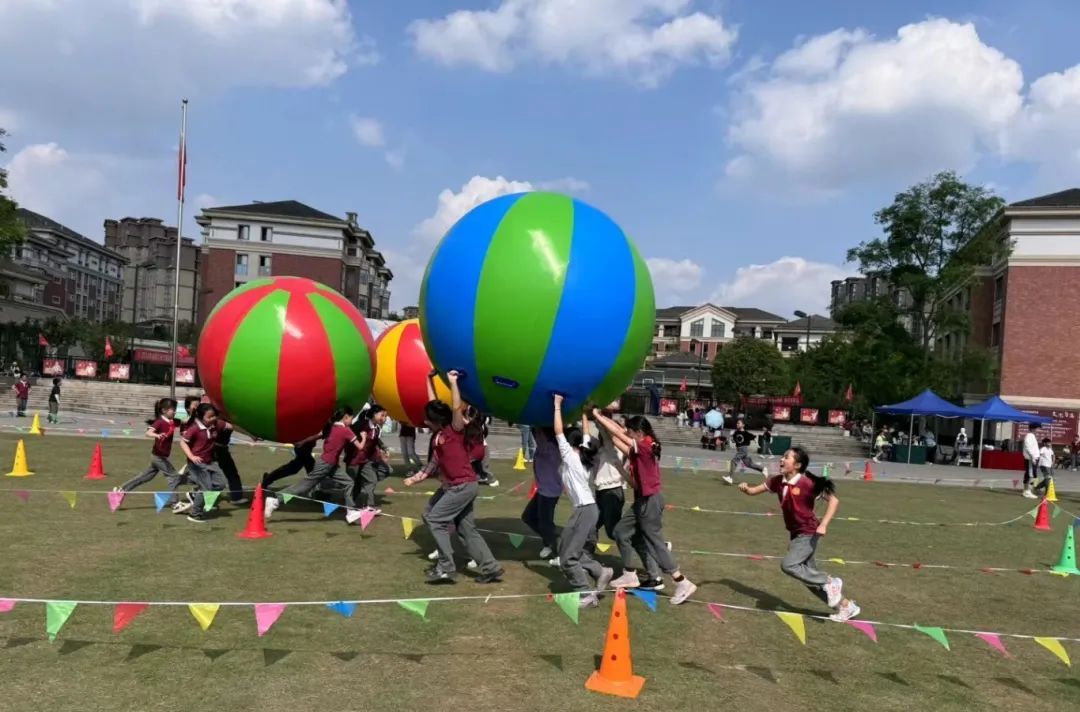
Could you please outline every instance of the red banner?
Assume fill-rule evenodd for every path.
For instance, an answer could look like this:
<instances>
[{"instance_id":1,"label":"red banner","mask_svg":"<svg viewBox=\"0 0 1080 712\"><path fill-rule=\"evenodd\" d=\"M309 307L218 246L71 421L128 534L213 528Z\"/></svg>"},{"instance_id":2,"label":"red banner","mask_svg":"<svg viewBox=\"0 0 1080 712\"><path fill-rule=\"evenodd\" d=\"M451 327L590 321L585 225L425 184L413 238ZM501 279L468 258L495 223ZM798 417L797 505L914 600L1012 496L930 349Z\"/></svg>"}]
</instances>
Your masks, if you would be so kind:
<instances>
[{"instance_id":1,"label":"red banner","mask_svg":"<svg viewBox=\"0 0 1080 712\"><path fill-rule=\"evenodd\" d=\"M75 360L74 365L75 374L77 377L88 378L96 378L97 374L97 362L90 360Z\"/></svg>"},{"instance_id":2,"label":"red banner","mask_svg":"<svg viewBox=\"0 0 1080 712\"><path fill-rule=\"evenodd\" d=\"M802 402L802 397L801 396L754 396L741 398L742 406L753 406L766 407L772 405L799 406Z\"/></svg>"},{"instance_id":3,"label":"red banner","mask_svg":"<svg viewBox=\"0 0 1080 712\"><path fill-rule=\"evenodd\" d=\"M847 413L843 410L828 410L828 423L831 425L836 425L840 426L844 425L847 419Z\"/></svg>"},{"instance_id":4,"label":"red banner","mask_svg":"<svg viewBox=\"0 0 1080 712\"><path fill-rule=\"evenodd\" d=\"M139 348L135 348L132 353L132 361L140 363L167 364L171 364L171 352L166 350ZM195 365L195 360L189 353L186 357L178 351L178 365L191 366Z\"/></svg>"},{"instance_id":5,"label":"red banner","mask_svg":"<svg viewBox=\"0 0 1080 712\"><path fill-rule=\"evenodd\" d=\"M1078 432L1078 415L1077 411L1027 407L1018 408L1023 412L1051 418L1054 420L1050 423L1041 426L1036 433L1040 441L1045 437L1049 437L1054 445L1069 445ZM1022 440L1029 430L1027 423L1019 423L1017 427L1017 440Z\"/></svg>"},{"instance_id":6,"label":"red banner","mask_svg":"<svg viewBox=\"0 0 1080 712\"><path fill-rule=\"evenodd\" d=\"M808 424L817 424L820 412L819 409L807 408L803 408L800 412L800 422Z\"/></svg>"},{"instance_id":7,"label":"red banner","mask_svg":"<svg viewBox=\"0 0 1080 712\"><path fill-rule=\"evenodd\" d=\"M693 409L699 409L704 410L706 407L706 402L699 400L690 401L689 406Z\"/></svg>"},{"instance_id":8,"label":"red banner","mask_svg":"<svg viewBox=\"0 0 1080 712\"><path fill-rule=\"evenodd\" d=\"M176 368L176 383L193 384L195 383L195 369L191 368Z\"/></svg>"},{"instance_id":9,"label":"red banner","mask_svg":"<svg viewBox=\"0 0 1080 712\"><path fill-rule=\"evenodd\" d=\"M120 380L127 381L130 377L130 364L125 364L111 363L109 366L109 380Z\"/></svg>"},{"instance_id":10,"label":"red banner","mask_svg":"<svg viewBox=\"0 0 1080 712\"><path fill-rule=\"evenodd\" d=\"M43 361L42 374L48 376L64 376L64 362L62 359L46 358Z\"/></svg>"},{"instance_id":11,"label":"red banner","mask_svg":"<svg viewBox=\"0 0 1080 712\"><path fill-rule=\"evenodd\" d=\"M673 399L662 399L659 401L660 415L676 415L678 408L678 402Z\"/></svg>"},{"instance_id":12,"label":"red banner","mask_svg":"<svg viewBox=\"0 0 1080 712\"><path fill-rule=\"evenodd\" d=\"M791 421L792 411L791 406L775 405L772 408L773 421Z\"/></svg>"}]
</instances>

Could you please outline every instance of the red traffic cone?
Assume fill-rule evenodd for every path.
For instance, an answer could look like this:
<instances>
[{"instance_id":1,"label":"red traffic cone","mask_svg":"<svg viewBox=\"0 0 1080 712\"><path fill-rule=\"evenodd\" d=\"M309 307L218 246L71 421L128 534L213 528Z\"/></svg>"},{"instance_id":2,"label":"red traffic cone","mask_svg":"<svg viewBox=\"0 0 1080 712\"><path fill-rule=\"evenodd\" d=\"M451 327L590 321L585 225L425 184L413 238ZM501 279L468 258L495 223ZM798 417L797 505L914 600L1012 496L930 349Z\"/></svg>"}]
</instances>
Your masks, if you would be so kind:
<instances>
[{"instance_id":1,"label":"red traffic cone","mask_svg":"<svg viewBox=\"0 0 1080 712\"><path fill-rule=\"evenodd\" d=\"M89 480L96 480L105 479L106 477L103 467L102 449L100 443L96 444L91 463L87 473L83 478Z\"/></svg>"},{"instance_id":2,"label":"red traffic cone","mask_svg":"<svg viewBox=\"0 0 1080 712\"><path fill-rule=\"evenodd\" d=\"M264 507L264 495L261 483L256 486L249 513L247 524L244 530L236 535L238 538L251 539L258 539L272 536L272 533L267 530L265 526Z\"/></svg>"},{"instance_id":3,"label":"red traffic cone","mask_svg":"<svg viewBox=\"0 0 1080 712\"><path fill-rule=\"evenodd\" d=\"M1034 529L1041 531L1051 531L1050 519L1047 500L1043 499L1039 505L1035 520Z\"/></svg>"},{"instance_id":4,"label":"red traffic cone","mask_svg":"<svg viewBox=\"0 0 1080 712\"><path fill-rule=\"evenodd\" d=\"M862 479L865 481L873 481L874 479L872 467L871 463L868 459L865 463L864 471Z\"/></svg>"},{"instance_id":5,"label":"red traffic cone","mask_svg":"<svg viewBox=\"0 0 1080 712\"><path fill-rule=\"evenodd\" d=\"M532 500L538 492L538 488L535 480L531 483L531 487L527 497L528 500Z\"/></svg>"}]
</instances>

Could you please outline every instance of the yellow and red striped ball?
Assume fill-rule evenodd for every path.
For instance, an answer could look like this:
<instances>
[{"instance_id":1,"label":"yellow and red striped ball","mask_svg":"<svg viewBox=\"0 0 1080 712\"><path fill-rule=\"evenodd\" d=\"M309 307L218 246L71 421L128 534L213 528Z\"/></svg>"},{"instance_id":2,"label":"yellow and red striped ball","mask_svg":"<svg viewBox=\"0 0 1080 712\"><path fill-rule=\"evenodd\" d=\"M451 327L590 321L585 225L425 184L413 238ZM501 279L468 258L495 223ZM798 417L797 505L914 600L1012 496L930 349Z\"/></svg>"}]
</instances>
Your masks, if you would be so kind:
<instances>
[{"instance_id":1,"label":"yellow and red striped ball","mask_svg":"<svg viewBox=\"0 0 1080 712\"><path fill-rule=\"evenodd\" d=\"M375 345L376 365L376 375L373 387L373 394L377 402L384 407L394 420L419 427L424 423L424 407L427 402L427 377L433 366L425 348L418 320L412 319L395 324L380 335ZM436 382L436 394L440 400L450 403L451 393L440 377Z\"/></svg>"}]
</instances>

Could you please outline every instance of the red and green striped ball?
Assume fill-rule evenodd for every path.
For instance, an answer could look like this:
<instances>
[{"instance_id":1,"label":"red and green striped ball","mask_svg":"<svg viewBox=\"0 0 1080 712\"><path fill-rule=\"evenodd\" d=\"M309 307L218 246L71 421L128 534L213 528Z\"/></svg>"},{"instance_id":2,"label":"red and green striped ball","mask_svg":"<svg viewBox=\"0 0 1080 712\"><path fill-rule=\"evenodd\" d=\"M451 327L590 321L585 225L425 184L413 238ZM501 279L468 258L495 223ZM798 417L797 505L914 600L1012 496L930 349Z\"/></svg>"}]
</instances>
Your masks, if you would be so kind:
<instances>
[{"instance_id":1,"label":"red and green striped ball","mask_svg":"<svg viewBox=\"0 0 1080 712\"><path fill-rule=\"evenodd\" d=\"M569 196L541 191L498 197L472 209L449 230L430 259L421 288L420 320L427 352L440 371L458 370L465 374L459 382L463 397L482 411L516 423L541 425L553 422L552 393L565 396L564 413L571 413L587 401L606 404L618 397L633 380L651 346L655 313L653 284L645 262L619 226L601 211Z\"/></svg>"},{"instance_id":2,"label":"red and green striped ball","mask_svg":"<svg viewBox=\"0 0 1080 712\"><path fill-rule=\"evenodd\" d=\"M212 311L202 329L198 345L197 362L203 386L212 401L220 407L231 421L255 436L288 444L318 433L337 406L347 405L358 409L370 395L375 372L374 349L370 331L359 310L332 288L308 279L285 276L254 280L230 292Z\"/></svg>"}]
</instances>

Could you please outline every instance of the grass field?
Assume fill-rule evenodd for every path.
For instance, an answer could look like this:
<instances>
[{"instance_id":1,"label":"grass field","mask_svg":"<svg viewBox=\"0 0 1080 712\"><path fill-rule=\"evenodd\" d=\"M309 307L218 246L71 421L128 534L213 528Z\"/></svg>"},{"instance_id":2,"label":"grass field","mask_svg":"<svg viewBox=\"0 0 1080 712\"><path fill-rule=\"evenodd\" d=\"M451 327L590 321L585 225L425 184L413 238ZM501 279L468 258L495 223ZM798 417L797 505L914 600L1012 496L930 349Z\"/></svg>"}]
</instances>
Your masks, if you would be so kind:
<instances>
[{"instance_id":1,"label":"grass field","mask_svg":"<svg viewBox=\"0 0 1080 712\"><path fill-rule=\"evenodd\" d=\"M700 603L674 608L662 597L654 614L636 599L628 602L635 671L648 679L640 699L628 701L596 695L582 687L601 653L610 606L584 611L577 626L543 595L567 590L560 572L537 560L534 538L516 550L504 534L485 535L507 572L502 585L480 586L463 573L456 586L431 588L422 581L432 541L422 526L406 541L399 519L379 518L364 532L345 525L341 509L326 521L318 504L294 501L277 512L270 525L275 537L258 541L238 540L248 512L222 501L211 524L198 526L165 511L156 515L151 495L131 495L111 514L104 494L80 494L73 510L57 490L107 490L147 464L149 448L141 440L104 440L107 481L83 481L94 441L59 436L27 440L32 478L0 480L0 597L121 601L302 601L536 594L535 598L431 602L425 621L394 604L361 605L349 620L321 606L291 606L263 638L257 637L251 607L222 607L211 628L204 633L184 607L151 607L119 634L112 634L113 607L80 605L52 644L45 633L43 604L22 603L0 617L0 710L403 710L758 709L904 710L985 709L1057 710L1080 707L1080 676L1032 640L1002 639L1014 657L1006 659L970 634L949 633L951 652L916 631L879 626L877 644L849 626L806 618L806 647L770 610L827 613L809 593L779 571L778 561L688 553L693 550L782 556L787 540L780 518L670 510L664 519L683 571L701 586L694 599L750 607L754 611L726 610L719 621ZM1034 531L1027 517L1010 526L935 527L875 523L880 518L934 522L1000 522L1024 513L1032 504L1011 492L841 481L841 514L860 521L836 521L818 552L824 568L841 575L867 620L1080 639L1080 580L1039 573L984 573L980 567L1045 569L1056 562L1070 515L1060 514L1051 533ZM664 488L669 505L762 512L776 508L774 497L746 498L710 475L666 472ZM499 497L477 503L481 528L528 534L518 519L526 490L502 494L531 475L497 462L501 487L480 493ZM246 484L289 456L282 449L233 448ZM419 518L425 497L401 493L384 498L386 513ZM825 563L830 556L852 561L945 564L961 568L943 569ZM0 457L10 463L16 439L0 435ZM1061 496L1061 507L1080 512L1080 496ZM1080 643L1064 646L1080 662ZM379 486L405 490L396 477ZM33 490L25 503L12 492L25 489Z\"/></svg>"}]
</instances>

